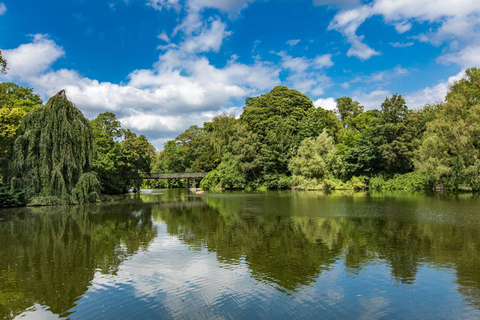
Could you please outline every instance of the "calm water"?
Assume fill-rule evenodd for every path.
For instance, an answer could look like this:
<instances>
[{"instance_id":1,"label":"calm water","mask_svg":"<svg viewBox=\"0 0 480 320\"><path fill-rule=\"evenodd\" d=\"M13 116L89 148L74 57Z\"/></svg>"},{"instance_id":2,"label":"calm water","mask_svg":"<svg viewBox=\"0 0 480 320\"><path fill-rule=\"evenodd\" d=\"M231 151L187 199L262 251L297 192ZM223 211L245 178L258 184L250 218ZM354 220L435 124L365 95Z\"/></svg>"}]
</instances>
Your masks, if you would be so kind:
<instances>
[{"instance_id":1,"label":"calm water","mask_svg":"<svg viewBox=\"0 0 480 320\"><path fill-rule=\"evenodd\" d=\"M397 193L353 193L285 192L247 193L243 192L192 194L184 190L147 190L140 196L130 195L118 201L97 205L28 208L0 211L0 319L53 319L60 318L83 319L170 319L339 319L414 319L480 319L480 197L476 195L407 194Z\"/></svg>"}]
</instances>

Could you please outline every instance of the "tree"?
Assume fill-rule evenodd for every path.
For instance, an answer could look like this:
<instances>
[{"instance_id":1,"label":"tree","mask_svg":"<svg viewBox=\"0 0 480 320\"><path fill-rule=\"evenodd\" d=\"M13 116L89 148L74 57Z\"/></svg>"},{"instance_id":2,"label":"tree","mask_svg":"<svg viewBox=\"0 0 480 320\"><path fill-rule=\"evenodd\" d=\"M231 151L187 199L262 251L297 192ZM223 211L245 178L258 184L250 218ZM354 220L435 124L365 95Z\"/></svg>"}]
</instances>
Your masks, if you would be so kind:
<instances>
[{"instance_id":1,"label":"tree","mask_svg":"<svg viewBox=\"0 0 480 320\"><path fill-rule=\"evenodd\" d=\"M49 99L45 106L40 107L29 113L23 118L19 136L15 141L13 150L11 180L12 188L25 191L26 199L32 204L36 205L67 204L100 201L100 183L95 174L90 172L93 158L93 135L89 122L77 108L67 99L63 90Z\"/></svg>"},{"instance_id":2,"label":"tree","mask_svg":"<svg viewBox=\"0 0 480 320\"><path fill-rule=\"evenodd\" d=\"M335 116L334 112L319 107L317 108L310 109L300 123L300 128L298 136L301 141L308 137L316 137L322 133L325 128L330 136L337 140L339 131L342 127L340 120Z\"/></svg>"},{"instance_id":3,"label":"tree","mask_svg":"<svg viewBox=\"0 0 480 320\"><path fill-rule=\"evenodd\" d=\"M91 121L92 128L94 132L107 134L110 138L120 138L124 133L119 120L117 119L115 114L110 112L105 112L99 114L96 118Z\"/></svg>"},{"instance_id":4,"label":"tree","mask_svg":"<svg viewBox=\"0 0 480 320\"><path fill-rule=\"evenodd\" d=\"M351 120L354 119L358 116L363 113L364 107L360 105L359 101L356 101L349 97L345 97L337 98L336 101L337 105L336 110L341 122L345 128L355 128L355 122Z\"/></svg>"},{"instance_id":5,"label":"tree","mask_svg":"<svg viewBox=\"0 0 480 320\"><path fill-rule=\"evenodd\" d=\"M127 192L129 187L128 181L121 175L124 168L123 156L120 144L116 139L121 137L123 130L120 123L114 114L109 112L105 112L100 114L90 122L94 136L95 148L95 152L93 162L93 169L99 177L102 184L102 192L109 194L115 194Z\"/></svg>"},{"instance_id":6,"label":"tree","mask_svg":"<svg viewBox=\"0 0 480 320\"><path fill-rule=\"evenodd\" d=\"M329 177L333 177L339 173L341 166L341 157L337 154L333 138L329 136L325 129L316 139L307 138L301 142L297 155L290 160L289 167L292 173L294 183L301 184L305 181L314 181L314 184L318 184L322 180Z\"/></svg>"},{"instance_id":7,"label":"tree","mask_svg":"<svg viewBox=\"0 0 480 320\"><path fill-rule=\"evenodd\" d=\"M19 86L13 83L0 83L0 157L10 157L11 155L13 144L18 134L18 130L20 127L21 121L26 113L33 110L43 103L38 95L33 93L33 89Z\"/></svg>"},{"instance_id":8,"label":"tree","mask_svg":"<svg viewBox=\"0 0 480 320\"><path fill-rule=\"evenodd\" d=\"M33 88L29 88L20 86L14 83L8 82L0 83L0 107L20 108L26 112L26 113L31 111L40 106L43 102L39 95L33 93Z\"/></svg>"},{"instance_id":9,"label":"tree","mask_svg":"<svg viewBox=\"0 0 480 320\"><path fill-rule=\"evenodd\" d=\"M451 86L447 94L445 103L435 119L428 123L424 136L424 141L415 156L415 168L420 172L426 175L432 185L456 189L463 185L476 190L480 190L480 125L480 73L480 69L472 68L466 71L465 77Z\"/></svg>"},{"instance_id":10,"label":"tree","mask_svg":"<svg viewBox=\"0 0 480 320\"><path fill-rule=\"evenodd\" d=\"M277 86L268 93L260 96L247 98L243 111L240 117L241 122L247 124L248 128L259 135L262 140L266 136L268 131L274 129L281 120L295 136L299 130L299 122L306 116L308 111L314 108L313 102L305 95L296 90L289 89L283 86Z\"/></svg>"},{"instance_id":11,"label":"tree","mask_svg":"<svg viewBox=\"0 0 480 320\"><path fill-rule=\"evenodd\" d=\"M0 49L0 73L2 74L6 74L8 70L7 63L7 61L2 57L2 53Z\"/></svg>"},{"instance_id":12,"label":"tree","mask_svg":"<svg viewBox=\"0 0 480 320\"><path fill-rule=\"evenodd\" d=\"M122 173L125 178L129 181L129 185L132 185L135 192L139 191L141 184L143 174L150 174L151 163L155 156L155 150L154 146L150 144L144 135L137 136L135 133L128 129L125 129L125 136L124 140L120 142L122 153L123 161L125 165Z\"/></svg>"},{"instance_id":13,"label":"tree","mask_svg":"<svg viewBox=\"0 0 480 320\"><path fill-rule=\"evenodd\" d=\"M0 107L0 157L8 158L12 155L10 155L14 141L18 135L18 131L20 127L21 121L25 114L25 112L20 108L14 108Z\"/></svg>"}]
</instances>

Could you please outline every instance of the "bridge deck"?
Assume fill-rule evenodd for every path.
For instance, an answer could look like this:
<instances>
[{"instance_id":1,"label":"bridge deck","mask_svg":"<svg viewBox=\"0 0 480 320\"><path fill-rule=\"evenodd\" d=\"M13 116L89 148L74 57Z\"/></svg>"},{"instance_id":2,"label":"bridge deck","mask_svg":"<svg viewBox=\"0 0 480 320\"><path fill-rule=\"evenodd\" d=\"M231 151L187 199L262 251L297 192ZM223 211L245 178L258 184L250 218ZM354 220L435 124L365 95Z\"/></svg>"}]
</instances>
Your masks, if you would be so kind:
<instances>
[{"instance_id":1,"label":"bridge deck","mask_svg":"<svg viewBox=\"0 0 480 320\"><path fill-rule=\"evenodd\" d=\"M142 177L145 179L171 179L192 178L203 178L207 176L208 172L186 172L182 173L151 173L150 175Z\"/></svg>"}]
</instances>

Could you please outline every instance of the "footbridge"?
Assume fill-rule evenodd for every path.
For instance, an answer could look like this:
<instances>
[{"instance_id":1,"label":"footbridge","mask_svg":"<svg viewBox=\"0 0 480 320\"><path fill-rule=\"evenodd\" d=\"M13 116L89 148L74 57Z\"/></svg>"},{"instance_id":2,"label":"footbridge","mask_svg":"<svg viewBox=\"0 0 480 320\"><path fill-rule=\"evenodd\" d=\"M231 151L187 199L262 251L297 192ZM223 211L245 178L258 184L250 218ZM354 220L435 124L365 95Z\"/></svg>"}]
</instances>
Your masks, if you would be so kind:
<instances>
[{"instance_id":1,"label":"footbridge","mask_svg":"<svg viewBox=\"0 0 480 320\"><path fill-rule=\"evenodd\" d=\"M148 175L143 176L144 179L192 179L192 187L195 188L196 186L195 179L199 178L203 178L207 176L209 172L184 172L180 173L152 173Z\"/></svg>"}]
</instances>

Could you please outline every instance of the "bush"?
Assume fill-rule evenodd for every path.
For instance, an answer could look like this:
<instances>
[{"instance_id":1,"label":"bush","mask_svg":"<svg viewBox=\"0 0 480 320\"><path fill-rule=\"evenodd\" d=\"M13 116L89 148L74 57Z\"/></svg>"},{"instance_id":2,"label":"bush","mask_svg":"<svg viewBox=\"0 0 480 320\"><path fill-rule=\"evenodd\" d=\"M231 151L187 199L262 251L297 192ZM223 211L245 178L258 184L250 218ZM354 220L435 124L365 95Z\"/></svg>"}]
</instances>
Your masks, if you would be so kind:
<instances>
[{"instance_id":1,"label":"bush","mask_svg":"<svg viewBox=\"0 0 480 320\"><path fill-rule=\"evenodd\" d=\"M384 182L382 189L387 190L391 190L416 191L429 189L429 184L426 176L420 173L416 172L411 172L406 174L400 175L396 175L391 179Z\"/></svg>"},{"instance_id":2,"label":"bush","mask_svg":"<svg viewBox=\"0 0 480 320\"><path fill-rule=\"evenodd\" d=\"M220 173L216 170L211 170L207 175L207 176L202 179L200 183L200 187L208 190L212 190L219 189L220 187Z\"/></svg>"},{"instance_id":3,"label":"bush","mask_svg":"<svg viewBox=\"0 0 480 320\"><path fill-rule=\"evenodd\" d=\"M12 191L11 187L9 185L1 184L0 185L0 208L16 207L25 205L24 192L22 191Z\"/></svg>"},{"instance_id":4,"label":"bush","mask_svg":"<svg viewBox=\"0 0 480 320\"><path fill-rule=\"evenodd\" d=\"M372 189L379 190L383 189L385 184L385 180L383 176L376 176L369 179L369 188Z\"/></svg>"},{"instance_id":5,"label":"bush","mask_svg":"<svg viewBox=\"0 0 480 320\"><path fill-rule=\"evenodd\" d=\"M364 190L368 189L369 185L368 184L368 178L364 176L360 176L360 177L353 176L349 182L347 183L350 184L352 189L357 190Z\"/></svg>"}]
</instances>

